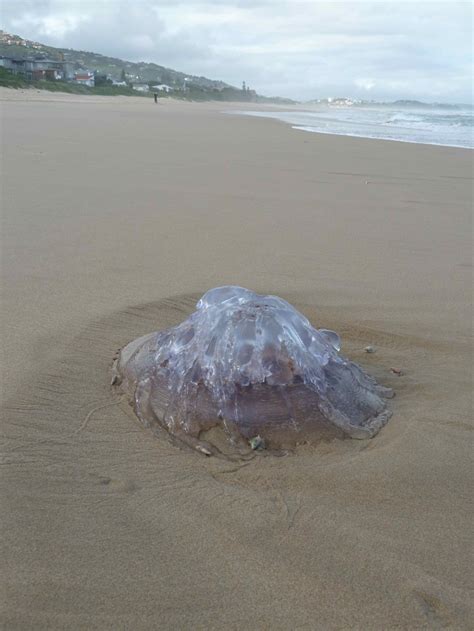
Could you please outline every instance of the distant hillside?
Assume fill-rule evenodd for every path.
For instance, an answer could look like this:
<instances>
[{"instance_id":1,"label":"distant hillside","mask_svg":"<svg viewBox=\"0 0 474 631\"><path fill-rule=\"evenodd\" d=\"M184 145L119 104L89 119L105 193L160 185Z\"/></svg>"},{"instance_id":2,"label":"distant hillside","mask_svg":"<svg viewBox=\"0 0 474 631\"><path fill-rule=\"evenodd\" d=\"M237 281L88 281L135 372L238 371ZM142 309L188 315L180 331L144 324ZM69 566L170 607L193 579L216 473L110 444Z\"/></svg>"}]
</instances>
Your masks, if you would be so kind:
<instances>
[{"instance_id":1,"label":"distant hillside","mask_svg":"<svg viewBox=\"0 0 474 631\"><path fill-rule=\"evenodd\" d=\"M127 74L127 79L134 82L151 82L164 83L174 88L181 88L186 77L195 86L206 89L218 89L228 87L232 87L224 82L209 79L205 77L188 74L164 67L154 63L138 62L130 62L96 53L63 48L57 48L49 46L0 31L0 55L22 58L27 58L44 55L49 58L72 63L76 69L86 69L94 71L99 74L110 75L113 79L120 80L123 72Z\"/></svg>"},{"instance_id":2,"label":"distant hillside","mask_svg":"<svg viewBox=\"0 0 474 631\"><path fill-rule=\"evenodd\" d=\"M192 100L212 100L279 103L284 104L295 103L291 99L261 96L244 84L242 89L223 82L174 70L154 63L142 62L132 62L92 52L63 48L57 48L22 38L17 35L12 35L0 30L0 56L19 58L32 58L45 57L49 59L66 62L72 65L75 70L90 70L96 74L96 87L77 86L61 81L41 81L36 87L57 91L103 94L138 95L129 87L132 83L165 84L172 88L171 97ZM19 87L24 84L27 88L28 83L3 72L0 75L0 84L9 87ZM104 81L111 85L111 80L119 81L125 80L129 86L118 86L104 85ZM98 77L102 79L99 84Z\"/></svg>"}]
</instances>

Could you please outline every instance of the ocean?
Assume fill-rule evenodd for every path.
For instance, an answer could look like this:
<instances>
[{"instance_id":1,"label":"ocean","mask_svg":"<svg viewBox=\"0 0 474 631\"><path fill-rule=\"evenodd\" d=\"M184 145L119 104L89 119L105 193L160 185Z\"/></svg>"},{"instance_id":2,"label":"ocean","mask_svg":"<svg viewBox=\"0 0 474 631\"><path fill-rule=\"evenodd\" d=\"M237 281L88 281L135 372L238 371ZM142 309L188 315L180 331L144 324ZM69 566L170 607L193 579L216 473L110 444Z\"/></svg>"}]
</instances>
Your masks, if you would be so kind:
<instances>
[{"instance_id":1,"label":"ocean","mask_svg":"<svg viewBox=\"0 0 474 631\"><path fill-rule=\"evenodd\" d=\"M247 115L276 118L292 125L294 129L309 132L333 134L457 147L474 148L473 123L473 108L467 105L427 104L404 102L393 103L368 103L342 104L321 103L309 105L306 110L256 111L241 112Z\"/></svg>"}]
</instances>

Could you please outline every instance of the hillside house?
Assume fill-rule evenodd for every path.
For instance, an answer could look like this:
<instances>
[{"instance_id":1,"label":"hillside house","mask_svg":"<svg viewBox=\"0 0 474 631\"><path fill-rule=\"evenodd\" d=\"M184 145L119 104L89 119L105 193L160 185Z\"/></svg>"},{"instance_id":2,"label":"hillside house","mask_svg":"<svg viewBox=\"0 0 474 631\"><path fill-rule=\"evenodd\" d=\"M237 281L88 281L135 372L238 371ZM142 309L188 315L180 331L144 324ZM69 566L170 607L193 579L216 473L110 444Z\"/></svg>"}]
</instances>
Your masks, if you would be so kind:
<instances>
[{"instance_id":1,"label":"hillside house","mask_svg":"<svg viewBox=\"0 0 474 631\"><path fill-rule=\"evenodd\" d=\"M65 62L43 58L38 58L34 59L28 58L17 58L2 56L0 58L0 67L4 68L13 74L22 75L28 80L49 80L68 79L72 77L72 69L71 64Z\"/></svg>"},{"instance_id":2,"label":"hillside house","mask_svg":"<svg viewBox=\"0 0 474 631\"><path fill-rule=\"evenodd\" d=\"M162 91L168 93L173 91L173 87L170 86L165 84L157 84L159 85L154 85L153 84L152 89L159 91Z\"/></svg>"},{"instance_id":3,"label":"hillside house","mask_svg":"<svg viewBox=\"0 0 474 631\"><path fill-rule=\"evenodd\" d=\"M0 58L0 66L7 70L13 74L26 74L25 59L18 59L10 57L2 56Z\"/></svg>"},{"instance_id":4,"label":"hillside house","mask_svg":"<svg viewBox=\"0 0 474 631\"><path fill-rule=\"evenodd\" d=\"M76 72L74 76L74 81L79 84L88 86L89 87L94 87L95 83L94 73L86 70L82 70Z\"/></svg>"}]
</instances>

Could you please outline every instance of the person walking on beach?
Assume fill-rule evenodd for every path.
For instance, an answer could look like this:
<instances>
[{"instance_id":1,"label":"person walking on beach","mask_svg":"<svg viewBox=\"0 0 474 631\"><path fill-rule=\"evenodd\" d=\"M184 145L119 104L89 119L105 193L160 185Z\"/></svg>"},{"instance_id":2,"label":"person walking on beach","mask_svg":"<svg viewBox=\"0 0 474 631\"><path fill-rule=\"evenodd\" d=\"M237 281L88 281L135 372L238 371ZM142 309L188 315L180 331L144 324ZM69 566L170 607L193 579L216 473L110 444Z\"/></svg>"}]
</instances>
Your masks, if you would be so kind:
<instances>
[{"instance_id":1,"label":"person walking on beach","mask_svg":"<svg viewBox=\"0 0 474 631\"><path fill-rule=\"evenodd\" d=\"M156 105L157 103L158 95L155 91L154 96L154 101Z\"/></svg>"}]
</instances>

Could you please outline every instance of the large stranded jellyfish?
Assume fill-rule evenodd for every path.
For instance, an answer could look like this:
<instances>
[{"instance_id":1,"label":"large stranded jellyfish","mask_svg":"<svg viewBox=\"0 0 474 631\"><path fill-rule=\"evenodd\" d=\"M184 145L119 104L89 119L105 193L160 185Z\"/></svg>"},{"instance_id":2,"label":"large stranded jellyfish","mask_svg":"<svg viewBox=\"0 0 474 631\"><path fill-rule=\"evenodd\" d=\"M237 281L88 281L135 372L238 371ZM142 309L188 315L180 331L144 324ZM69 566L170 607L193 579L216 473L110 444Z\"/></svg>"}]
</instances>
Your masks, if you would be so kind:
<instances>
[{"instance_id":1,"label":"large stranded jellyfish","mask_svg":"<svg viewBox=\"0 0 474 631\"><path fill-rule=\"evenodd\" d=\"M380 386L357 365L340 355L340 340L337 334L328 330L313 328L309 321L286 301L275 296L263 296L241 287L225 286L210 290L197 302L197 309L181 324L163 331L149 334L130 343L122 349L115 363L113 383L119 384L128 395L140 420L147 426L162 426L173 436L207 454L213 453L214 447L202 435L215 426L221 426L232 444L275 447L335 437L369 438L374 436L391 416L384 399L393 395L391 390Z\"/></svg>"}]
</instances>

